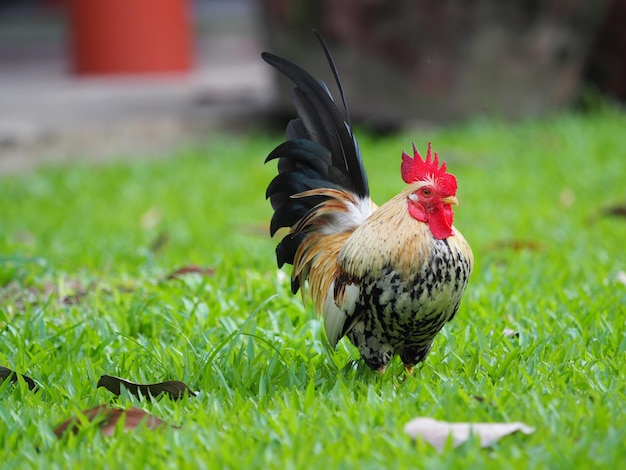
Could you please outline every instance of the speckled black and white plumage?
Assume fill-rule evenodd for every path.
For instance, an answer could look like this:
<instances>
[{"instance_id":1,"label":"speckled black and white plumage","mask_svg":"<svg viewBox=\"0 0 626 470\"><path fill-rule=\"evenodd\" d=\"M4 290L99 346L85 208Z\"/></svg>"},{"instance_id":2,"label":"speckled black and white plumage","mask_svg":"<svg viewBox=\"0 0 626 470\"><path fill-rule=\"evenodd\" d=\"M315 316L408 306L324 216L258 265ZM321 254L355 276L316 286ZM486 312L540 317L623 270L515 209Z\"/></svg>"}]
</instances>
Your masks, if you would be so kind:
<instances>
[{"instance_id":1,"label":"speckled black and white plumage","mask_svg":"<svg viewBox=\"0 0 626 470\"><path fill-rule=\"evenodd\" d=\"M371 368L382 371L394 355L398 355L409 369L426 357L435 337L447 321L451 320L457 311L473 267L473 255L469 245L458 230L454 229L452 236L440 240L433 236L428 225L413 218L407 209L407 198L415 188L410 184L404 191L377 209L343 241L336 260L337 272L326 296L323 311L328 338L333 345L345 334L358 348L362 357Z\"/></svg>"},{"instance_id":2,"label":"speckled black and white plumage","mask_svg":"<svg viewBox=\"0 0 626 470\"><path fill-rule=\"evenodd\" d=\"M433 250L428 261L418 273L405 280L391 265L385 266L381 273L374 277L367 275L359 281L361 294L353 313L346 321L346 325L351 325L348 336L354 345L358 348L362 358L372 369L382 371L396 353L408 369L425 359L437 334L447 321L451 320L457 311L471 271L471 263L459 249L452 249L446 240L433 240Z\"/></svg>"}]
</instances>

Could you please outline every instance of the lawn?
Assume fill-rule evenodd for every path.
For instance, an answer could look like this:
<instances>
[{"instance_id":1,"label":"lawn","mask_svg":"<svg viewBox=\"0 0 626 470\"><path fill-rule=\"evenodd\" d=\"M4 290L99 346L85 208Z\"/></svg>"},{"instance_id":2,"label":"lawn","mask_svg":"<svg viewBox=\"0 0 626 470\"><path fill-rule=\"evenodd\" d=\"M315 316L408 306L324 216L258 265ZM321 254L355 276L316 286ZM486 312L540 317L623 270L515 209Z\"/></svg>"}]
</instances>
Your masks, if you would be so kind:
<instances>
[{"instance_id":1,"label":"lawn","mask_svg":"<svg viewBox=\"0 0 626 470\"><path fill-rule=\"evenodd\" d=\"M0 467L7 468L528 468L618 468L626 459L626 221L626 114L608 108L587 115L567 114L512 125L488 121L376 139L362 132L358 133L374 199L381 204L404 187L399 173L400 155L414 141L423 149L429 139L460 181L455 223L473 247L477 264L458 315L438 337L427 361L405 380L399 359L381 376L359 364L357 351L345 339L332 351L310 306L289 293L288 270L278 271L267 229L272 210L263 196L276 164L263 165L263 159L282 137L261 135L208 137L205 145L156 161L127 159L104 165L77 164L0 177L0 364L34 379L39 388L31 392L24 381L0 383ZM521 421L537 429L532 435L510 435L486 450L475 440L440 453L419 439L415 444L403 431L405 423L418 416L454 421L491 422ZM108 403L120 408L139 407L173 425L157 432L143 427L103 437L93 424L58 440L53 431L61 422L85 409ZM147 402L124 391L119 398L95 384L104 373L143 383L180 380L199 393L175 401L166 396ZM213 270L169 278L173 270L194 265ZM518 336L503 335L504 329L514 329Z\"/></svg>"}]
</instances>

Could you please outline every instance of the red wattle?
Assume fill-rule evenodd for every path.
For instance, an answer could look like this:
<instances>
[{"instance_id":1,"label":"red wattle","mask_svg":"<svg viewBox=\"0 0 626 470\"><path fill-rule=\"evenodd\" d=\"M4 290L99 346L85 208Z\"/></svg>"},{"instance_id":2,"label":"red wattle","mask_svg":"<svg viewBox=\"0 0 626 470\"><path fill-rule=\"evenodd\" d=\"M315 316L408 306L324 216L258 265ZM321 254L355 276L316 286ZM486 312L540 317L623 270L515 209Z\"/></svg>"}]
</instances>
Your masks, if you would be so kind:
<instances>
[{"instance_id":1,"label":"red wattle","mask_svg":"<svg viewBox=\"0 0 626 470\"><path fill-rule=\"evenodd\" d=\"M417 220L423 222L427 222L428 218L423 206L417 202L410 200L408 202L408 209L411 216Z\"/></svg>"},{"instance_id":2,"label":"red wattle","mask_svg":"<svg viewBox=\"0 0 626 470\"><path fill-rule=\"evenodd\" d=\"M411 216L417 220L428 224L433 236L438 239L445 239L455 234L452 228L454 212L450 205L441 205L432 207L427 211L418 201L408 200L408 209Z\"/></svg>"},{"instance_id":3,"label":"red wattle","mask_svg":"<svg viewBox=\"0 0 626 470\"><path fill-rule=\"evenodd\" d=\"M434 237L440 240L450 237L455 234L453 229L452 231L452 224L448 224L448 222L444 214L439 212L435 214L430 214L430 217L428 219L428 226L430 227L430 231Z\"/></svg>"}]
</instances>

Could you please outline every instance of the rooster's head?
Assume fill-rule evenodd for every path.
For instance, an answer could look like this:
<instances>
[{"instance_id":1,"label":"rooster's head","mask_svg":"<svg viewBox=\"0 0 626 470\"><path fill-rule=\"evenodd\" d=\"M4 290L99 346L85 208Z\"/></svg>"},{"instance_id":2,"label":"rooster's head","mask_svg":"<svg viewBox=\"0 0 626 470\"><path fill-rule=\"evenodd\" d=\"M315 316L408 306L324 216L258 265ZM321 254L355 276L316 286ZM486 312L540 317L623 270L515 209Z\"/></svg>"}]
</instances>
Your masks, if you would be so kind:
<instances>
[{"instance_id":1,"label":"rooster's head","mask_svg":"<svg viewBox=\"0 0 626 470\"><path fill-rule=\"evenodd\" d=\"M411 186L407 198L409 214L415 219L428 224L434 237L438 239L445 239L455 234L452 227L454 212L451 206L459 203L456 197L457 181L454 175L447 173L445 161L440 167L438 156L435 151L433 159L431 143L429 141L426 159L424 160L413 143L414 156L410 157L407 153L403 151L401 170L403 180Z\"/></svg>"}]
</instances>

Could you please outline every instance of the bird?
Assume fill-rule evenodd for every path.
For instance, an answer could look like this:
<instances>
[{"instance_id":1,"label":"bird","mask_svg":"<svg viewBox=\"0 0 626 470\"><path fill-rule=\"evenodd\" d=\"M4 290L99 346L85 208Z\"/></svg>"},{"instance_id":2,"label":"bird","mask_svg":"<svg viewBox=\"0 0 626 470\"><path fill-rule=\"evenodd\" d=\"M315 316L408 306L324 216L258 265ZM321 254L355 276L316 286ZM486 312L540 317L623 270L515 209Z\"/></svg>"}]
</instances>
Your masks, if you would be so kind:
<instances>
[{"instance_id":1,"label":"bird","mask_svg":"<svg viewBox=\"0 0 626 470\"><path fill-rule=\"evenodd\" d=\"M278 174L268 184L266 195L273 209L270 225L271 238L281 229L289 230L276 246L276 258L279 269L291 263L291 290L294 295L301 289L304 301L308 295L317 315L323 318L324 329L329 342L334 348L342 337L347 336L369 368L383 374L393 357L399 356L408 374L427 356L438 333L456 314L473 268L474 260L470 246L458 229L453 226L454 211L452 206L457 204L457 180L428 143L426 157L422 157L413 142L413 157L402 150L400 169L404 187L396 196L378 207L371 199L367 175L353 130L343 88L332 56L322 37L316 32L341 98L343 111L339 110L327 85L293 62L268 52L261 53L262 59L293 81L292 98L297 117L287 123L286 140L271 151L264 162L277 161Z\"/></svg>"}]
</instances>

